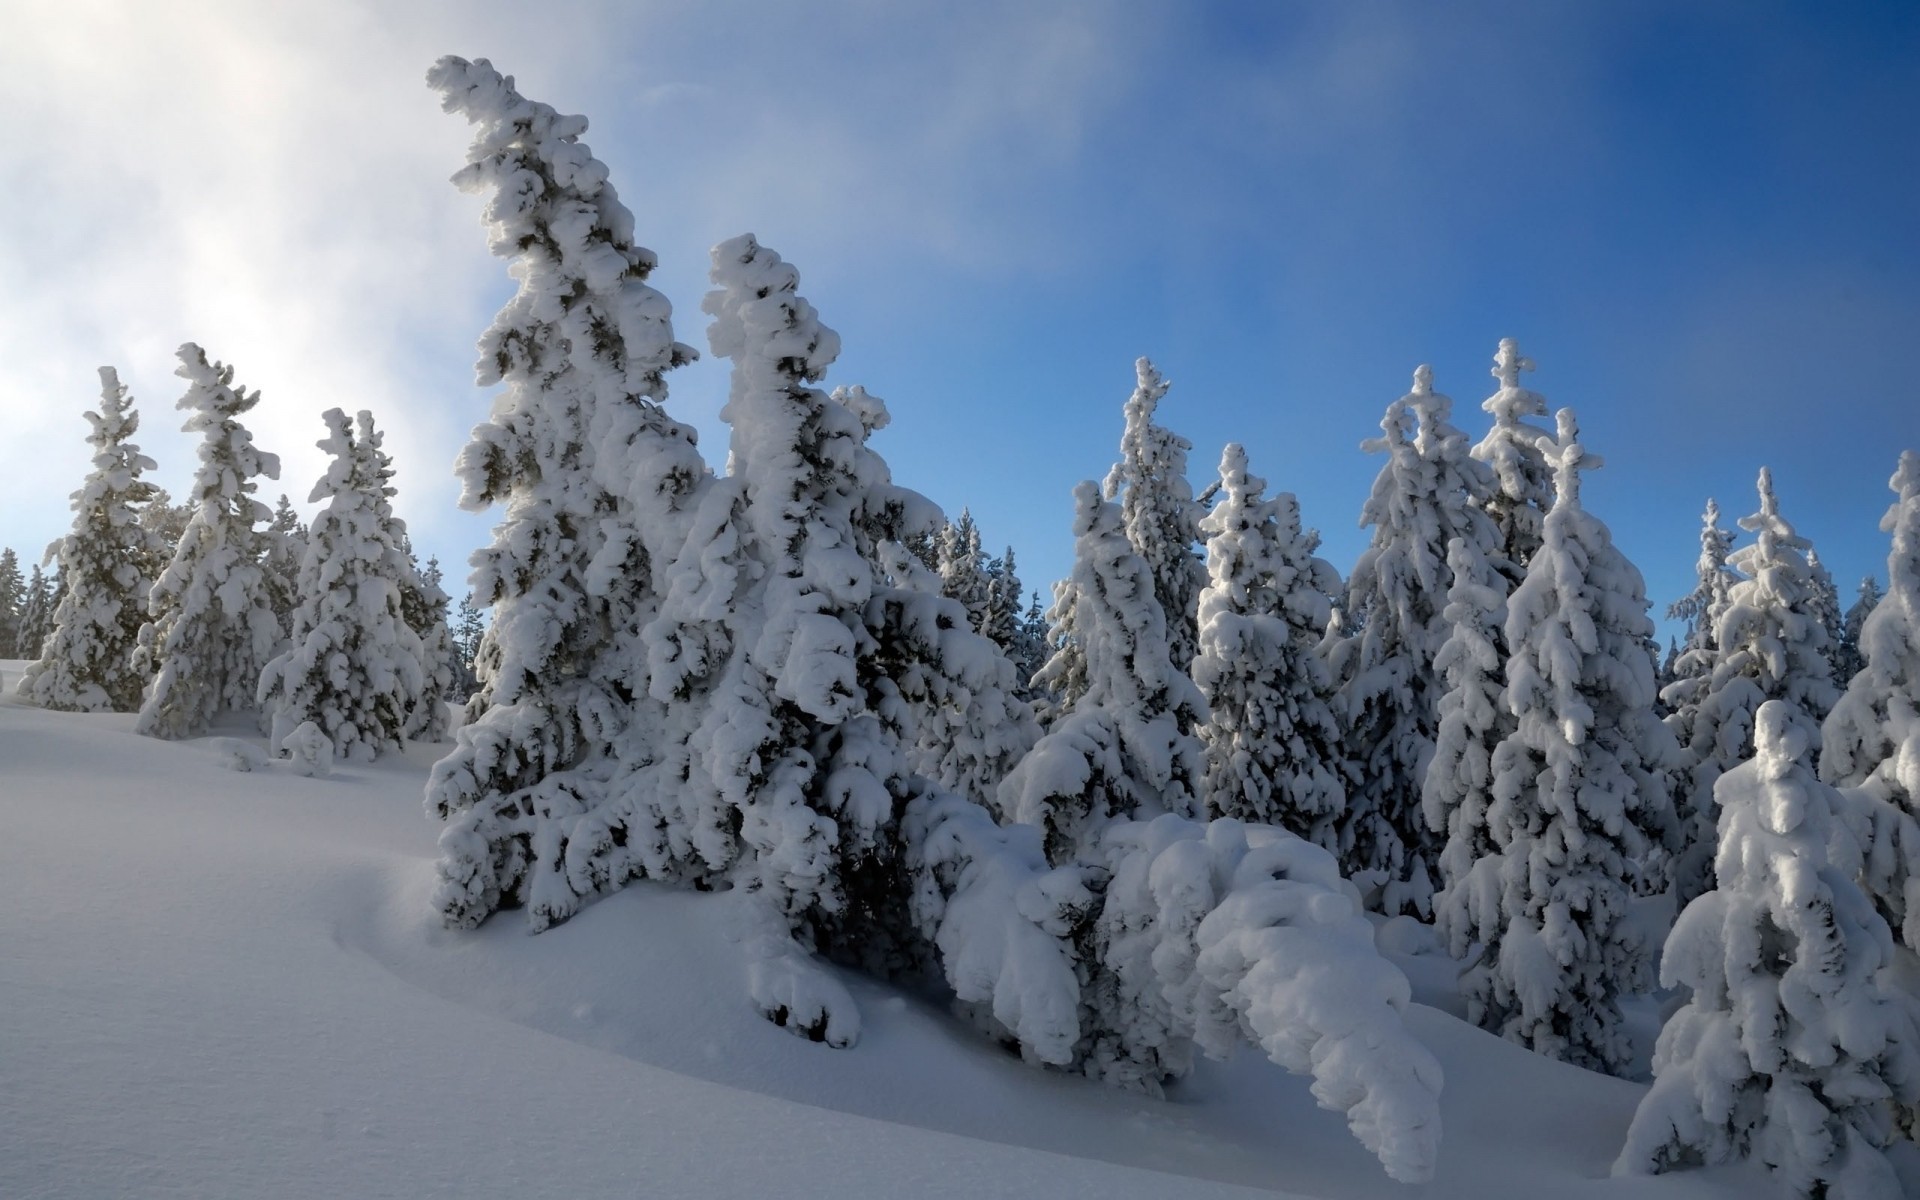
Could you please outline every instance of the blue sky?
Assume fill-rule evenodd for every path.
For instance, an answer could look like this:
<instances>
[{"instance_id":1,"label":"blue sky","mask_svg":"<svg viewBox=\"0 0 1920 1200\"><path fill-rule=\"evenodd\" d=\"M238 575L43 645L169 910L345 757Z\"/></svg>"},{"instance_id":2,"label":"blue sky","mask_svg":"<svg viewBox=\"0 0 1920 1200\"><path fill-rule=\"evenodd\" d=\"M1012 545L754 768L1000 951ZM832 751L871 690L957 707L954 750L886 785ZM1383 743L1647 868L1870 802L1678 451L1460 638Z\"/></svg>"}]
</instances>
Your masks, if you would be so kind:
<instances>
[{"instance_id":1,"label":"blue sky","mask_svg":"<svg viewBox=\"0 0 1920 1200\"><path fill-rule=\"evenodd\" d=\"M1354 521L1378 464L1357 449L1423 361L1476 438L1495 344L1511 335L1540 366L1527 383L1580 413L1587 445L1608 461L1583 492L1664 604L1690 587L1700 507L1713 494L1731 518L1752 511L1756 468L1772 465L1786 516L1815 541L1848 596L1863 572L1884 573L1886 482L1901 447L1920 447L1908 349L1920 343L1920 7L1907 3L1336 4L744 3L176 4L14 1L0 78L14 128L0 143L0 401L11 418L0 459L0 543L31 553L65 529L99 363L115 363L139 400L160 483L180 492L193 463L178 423L172 349L195 339L263 392L256 437L287 460L280 489L301 502L321 468L322 409L372 407L399 461L400 506L423 550L456 564L485 540L491 520L457 512L450 462L488 398L471 385L472 345L510 285L483 245L478 200L447 185L469 136L421 83L438 54L490 57L530 95L592 119L586 139L611 166L687 342L703 347L707 248L746 229L789 259L846 348L830 382L861 383L890 402L895 424L876 440L900 480L978 518L990 545L1014 544L1027 585L1043 589L1068 566L1072 483L1102 474L1114 456L1135 356L1149 354L1173 381L1162 419L1192 440L1196 488L1235 439L1274 488L1294 491L1343 572L1365 542ZM723 461L724 364L704 361L673 376L671 406Z\"/></svg>"}]
</instances>

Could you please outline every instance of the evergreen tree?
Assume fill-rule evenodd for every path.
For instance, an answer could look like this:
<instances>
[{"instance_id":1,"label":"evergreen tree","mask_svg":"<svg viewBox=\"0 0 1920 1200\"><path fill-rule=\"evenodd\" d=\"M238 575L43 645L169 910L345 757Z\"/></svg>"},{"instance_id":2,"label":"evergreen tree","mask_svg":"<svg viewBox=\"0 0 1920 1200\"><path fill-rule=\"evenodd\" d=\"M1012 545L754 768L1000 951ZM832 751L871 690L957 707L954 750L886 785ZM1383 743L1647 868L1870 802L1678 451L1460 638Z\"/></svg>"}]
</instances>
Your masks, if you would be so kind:
<instances>
[{"instance_id":1,"label":"evergreen tree","mask_svg":"<svg viewBox=\"0 0 1920 1200\"><path fill-rule=\"evenodd\" d=\"M1525 421L1526 416L1547 416L1547 403L1540 394L1519 386L1519 373L1536 369L1533 360L1522 357L1513 338L1501 340L1491 373L1501 386L1480 406L1494 418L1489 432L1469 453L1492 471L1495 487L1483 504L1498 529L1498 564L1512 585L1517 585L1540 544L1544 519L1553 502L1553 476L1537 443L1548 431Z\"/></svg>"},{"instance_id":2,"label":"evergreen tree","mask_svg":"<svg viewBox=\"0 0 1920 1200\"><path fill-rule=\"evenodd\" d=\"M1463 980L1471 1020L1535 1051L1589 1068L1618 1073L1631 1053L1618 1002L1644 984L1647 950L1627 922L1629 864L1644 848L1646 827L1664 824L1670 807L1662 771L1673 754L1672 741L1654 715L1652 628L1640 574L1612 545L1606 526L1581 508L1579 474L1600 464L1580 446L1573 411L1562 408L1548 460L1556 470L1556 500L1544 526L1542 546L1507 605L1507 704L1515 729L1494 752L1486 827L1494 852L1478 859L1460 885L1483 954Z\"/></svg>"},{"instance_id":3,"label":"evergreen tree","mask_svg":"<svg viewBox=\"0 0 1920 1200\"><path fill-rule=\"evenodd\" d=\"M987 562L978 528L969 511L964 508L958 522L946 524L938 539L938 570L943 594L959 602L966 609L971 628L985 635L991 617L990 581L987 570Z\"/></svg>"},{"instance_id":4,"label":"evergreen tree","mask_svg":"<svg viewBox=\"0 0 1920 1200\"><path fill-rule=\"evenodd\" d=\"M43 573L40 564L33 564L25 584L21 607L17 651L17 657L37 661L41 656L44 642L47 636L50 616L48 601L51 581Z\"/></svg>"},{"instance_id":5,"label":"evergreen tree","mask_svg":"<svg viewBox=\"0 0 1920 1200\"><path fill-rule=\"evenodd\" d=\"M1339 579L1329 564L1313 555L1300 525L1297 502L1290 492L1264 499L1265 481L1248 473L1245 450L1229 443L1220 462L1220 502L1202 523L1210 581L1199 597L1199 647L1191 675L1207 702L1209 715L1200 732L1205 746L1205 793L1211 814L1282 827L1325 846L1333 843L1332 820L1345 801L1338 769L1341 733L1332 708L1335 697L1331 676L1318 651Z\"/></svg>"},{"instance_id":6,"label":"evergreen tree","mask_svg":"<svg viewBox=\"0 0 1920 1200\"><path fill-rule=\"evenodd\" d=\"M1868 850L1863 877L1870 894L1906 945L1920 951L1920 453L1905 451L1889 484L1897 497L1879 527L1891 536L1887 591L1860 623L1859 644L1865 661L1824 723L1819 771L1824 781L1843 789L1853 789L1867 822L1860 832Z\"/></svg>"},{"instance_id":7,"label":"evergreen tree","mask_svg":"<svg viewBox=\"0 0 1920 1200\"><path fill-rule=\"evenodd\" d=\"M1672 859L1660 866L1681 905L1708 887L1713 851L1712 839L1701 836L1712 829L1711 814L1696 813L1691 806L1696 795L1710 795L1714 780L1735 760L1730 753L1716 748L1710 737L1697 748L1692 744L1693 732L1702 723L1701 708L1709 699L1722 655L1715 631L1731 602L1731 588L1743 578L1727 562L1736 537L1722 526L1718 502L1709 497L1703 515L1694 591L1668 607L1668 618L1685 622L1685 639L1672 656L1659 692L1664 722L1679 742L1674 770L1674 797L1680 828Z\"/></svg>"},{"instance_id":8,"label":"evergreen tree","mask_svg":"<svg viewBox=\"0 0 1920 1200\"><path fill-rule=\"evenodd\" d=\"M158 491L141 476L155 465L130 439L138 431L139 417L112 367L102 367L99 411L86 414L92 430L88 440L94 449L92 473L72 497L75 519L71 533L51 547L65 592L49 616L51 629L37 659L20 682L19 694L49 708L84 711L136 711L145 679L129 662L146 615L149 589L169 547L142 523L142 504L151 505Z\"/></svg>"},{"instance_id":9,"label":"evergreen tree","mask_svg":"<svg viewBox=\"0 0 1920 1200\"><path fill-rule=\"evenodd\" d=\"M155 571L162 569L181 540L194 512L194 505L187 503L174 504L170 493L163 487L153 484L150 499L139 509L139 520L142 527L154 535L162 549L162 559Z\"/></svg>"},{"instance_id":10,"label":"evergreen tree","mask_svg":"<svg viewBox=\"0 0 1920 1200\"><path fill-rule=\"evenodd\" d=\"M692 430L665 415L666 372L694 355L673 337L669 302L646 282L657 260L633 240L633 219L581 137L587 121L525 98L487 62L447 57L427 75L446 107L477 126L468 164L454 178L465 189L491 193L485 217L492 247L520 285L480 342L476 381L505 387L457 460L464 507L477 512L498 503L506 511L490 545L473 556L472 588L493 616L477 655L478 686L453 749L434 768L427 786L427 811L445 821L435 904L449 925L474 926L500 907L524 906L536 931L572 913L585 895L622 883L594 872L599 847L626 834L604 822L617 739L648 755L644 659L613 651L649 618L658 600L657 571L679 546L686 508L706 475ZM587 865L569 875L569 854Z\"/></svg>"},{"instance_id":11,"label":"evergreen tree","mask_svg":"<svg viewBox=\"0 0 1920 1200\"><path fill-rule=\"evenodd\" d=\"M1810 615L1821 627L1825 635L1825 656L1828 662L1830 676L1837 687L1843 687L1850 677L1840 674L1842 655L1841 648L1844 637L1844 615L1837 588L1830 573L1821 562L1816 549L1809 544L1805 554L1811 585Z\"/></svg>"},{"instance_id":12,"label":"evergreen tree","mask_svg":"<svg viewBox=\"0 0 1920 1200\"><path fill-rule=\"evenodd\" d=\"M1861 637L1865 621L1881 600L1881 592L1876 579L1869 575L1861 579L1855 603L1845 612L1839 642L1836 648L1834 679L1837 688L1845 689L1864 666L1865 660L1861 650Z\"/></svg>"},{"instance_id":13,"label":"evergreen tree","mask_svg":"<svg viewBox=\"0 0 1920 1200\"><path fill-rule=\"evenodd\" d=\"M302 598L296 585L305 556L308 529L300 520L287 495L282 493L275 506L272 517L265 531L265 558L263 563L270 606L283 627L292 629L292 615Z\"/></svg>"},{"instance_id":14,"label":"evergreen tree","mask_svg":"<svg viewBox=\"0 0 1920 1200\"><path fill-rule=\"evenodd\" d=\"M0 549L0 658L19 658L25 656L21 646L21 631L28 596L27 581L21 572L17 553L11 548Z\"/></svg>"},{"instance_id":15,"label":"evergreen tree","mask_svg":"<svg viewBox=\"0 0 1920 1200\"><path fill-rule=\"evenodd\" d=\"M1430 829L1446 839L1437 859L1442 884L1434 903L1434 919L1455 957L1465 957L1474 935L1473 890L1468 884L1476 863L1500 850L1492 835L1494 764L1500 745L1518 730L1506 696L1508 588L1506 576L1467 538L1456 538L1449 548L1449 568L1453 579L1443 617L1453 629L1434 661L1443 689L1435 711L1439 722L1436 748L1425 778L1421 806Z\"/></svg>"},{"instance_id":16,"label":"evergreen tree","mask_svg":"<svg viewBox=\"0 0 1920 1200\"><path fill-rule=\"evenodd\" d=\"M1770 698L1756 713L1755 757L1720 777L1715 790L1720 823L1715 888L1692 901L1668 938L1661 972L1663 986L1689 988L1690 1000L1664 1025L1654 1056L1655 1083L1637 1110L1615 1173L1655 1173L1752 1157L1767 1163L1796 1197L1897 1198L1903 1189L1881 1150L1895 1137L1895 1104L1920 1104L1920 1002L1897 985L1891 934L1854 879L1860 853L1839 816L1845 801L1810 769L1813 725L1788 702Z\"/></svg>"},{"instance_id":17,"label":"evergreen tree","mask_svg":"<svg viewBox=\"0 0 1920 1200\"><path fill-rule=\"evenodd\" d=\"M713 249L712 290L704 300L713 352L732 361L731 390L721 417L731 426L730 472L704 493L656 620L646 633L653 697L688 722L673 754L632 781L631 801L662 832L630 854L651 875L686 864L711 872L725 868L765 922L753 939L755 996L770 1018L835 1040L846 997L819 1000L822 978L804 965L814 951L885 973L925 964L899 901L900 812L936 780L977 795L1031 742L1031 721L1012 699L1013 667L989 640L974 632L962 604L914 585L891 586L876 565L889 557L873 539L882 533L896 548L938 513L925 499L893 485L885 462L866 443L880 423L813 387L838 353L839 340L800 294L795 269L747 234Z\"/></svg>"},{"instance_id":18,"label":"evergreen tree","mask_svg":"<svg viewBox=\"0 0 1920 1200\"><path fill-rule=\"evenodd\" d=\"M1048 860L1057 864L1071 859L1110 820L1121 817L1147 818L1164 812L1191 817L1199 807L1204 757L1198 741L1185 731L1205 721L1205 701L1188 676L1171 662L1163 610L1154 598L1152 571L1128 539L1119 507L1105 500L1090 481L1075 487L1075 561L1069 581L1073 598L1071 635L1086 674L1078 696L999 787L999 805L1008 819L1041 827ZM1061 659L1059 652L1041 676L1049 677Z\"/></svg>"},{"instance_id":19,"label":"evergreen tree","mask_svg":"<svg viewBox=\"0 0 1920 1200\"><path fill-rule=\"evenodd\" d=\"M148 600L149 623L140 630L132 665L150 676L134 728L141 734L176 739L201 731L222 711L252 708L262 667L279 649L285 635L270 606L262 567L266 546L260 526L270 513L254 496L256 477L278 479L279 457L258 450L239 418L258 403L260 393L233 387L233 368L208 360L200 346L189 343L180 348L177 374L190 382L177 407L192 413L183 428L203 435L192 495L193 513L165 571L152 586Z\"/></svg>"},{"instance_id":20,"label":"evergreen tree","mask_svg":"<svg viewBox=\"0 0 1920 1200\"><path fill-rule=\"evenodd\" d=\"M475 674L475 660L486 626L481 611L474 603L473 593L469 590L462 597L456 613L451 635L456 656L456 678L454 698L461 699L471 696L476 685Z\"/></svg>"},{"instance_id":21,"label":"evergreen tree","mask_svg":"<svg viewBox=\"0 0 1920 1200\"><path fill-rule=\"evenodd\" d=\"M1104 480L1104 498L1120 503L1123 528L1136 553L1147 563L1153 579L1153 595L1163 612L1171 660L1177 670L1187 670L1195 652L1197 633L1197 597L1208 576L1195 550L1204 506L1195 502L1187 474L1187 456L1192 443L1154 422L1157 406L1170 385L1144 356L1136 361L1136 388L1124 406L1125 421L1120 458Z\"/></svg>"},{"instance_id":22,"label":"evergreen tree","mask_svg":"<svg viewBox=\"0 0 1920 1200\"><path fill-rule=\"evenodd\" d=\"M1835 702L1824 629L1816 615L1814 580L1806 559L1808 544L1780 514L1769 471L1763 467L1759 476L1760 511L1739 521L1756 539L1733 555L1730 564L1743 576L1731 585L1714 627L1715 657L1696 704L1678 708L1669 724L1684 746L1680 814L1683 824L1674 884L1678 903L1684 905L1710 888L1717 818L1713 808L1714 786L1721 774L1752 755L1753 716L1767 699L1785 699L1818 722Z\"/></svg>"},{"instance_id":23,"label":"evergreen tree","mask_svg":"<svg viewBox=\"0 0 1920 1200\"><path fill-rule=\"evenodd\" d=\"M424 569L418 565L409 550L405 557L408 575L399 582L402 618L420 642L421 687L412 698L405 731L407 739L431 742L445 741L447 730L446 702L457 697L459 661L447 622L449 598L442 586L442 573L436 558L430 558Z\"/></svg>"},{"instance_id":24,"label":"evergreen tree","mask_svg":"<svg viewBox=\"0 0 1920 1200\"><path fill-rule=\"evenodd\" d=\"M290 645L266 665L259 679L258 698L272 720L271 745L279 753L288 734L310 723L328 740L336 757L364 761L403 747L414 702L423 689L421 640L403 617L401 583L412 571L385 508L392 490L370 412L358 414L358 437L347 415L337 407L322 415L329 433L317 445L333 457L327 471L314 487L308 502L324 505L313 521L299 575Z\"/></svg>"},{"instance_id":25,"label":"evergreen tree","mask_svg":"<svg viewBox=\"0 0 1920 1200\"><path fill-rule=\"evenodd\" d=\"M1017 573L1014 549L1009 545L1002 556L989 560L986 567L987 585L987 618L982 630L1014 663L1019 672L1022 694L1027 681L1038 664L1028 657L1022 638L1023 585Z\"/></svg>"},{"instance_id":26,"label":"evergreen tree","mask_svg":"<svg viewBox=\"0 0 1920 1200\"><path fill-rule=\"evenodd\" d=\"M1416 370L1412 391L1390 406L1381 424L1384 436L1364 443L1362 449L1388 455L1360 517L1375 533L1347 583L1345 611L1359 621L1354 637L1330 637L1328 646L1336 675L1342 679L1350 779L1347 808L1337 823L1339 852L1347 872L1384 913L1429 913L1436 842L1421 813L1421 796L1437 730L1435 658L1449 631L1443 609L1451 580L1445 558L1452 539L1465 537L1485 556L1495 553L1496 529L1481 507L1492 488L1490 472L1470 457L1464 434L1449 423L1451 399L1433 391L1431 367Z\"/></svg>"}]
</instances>

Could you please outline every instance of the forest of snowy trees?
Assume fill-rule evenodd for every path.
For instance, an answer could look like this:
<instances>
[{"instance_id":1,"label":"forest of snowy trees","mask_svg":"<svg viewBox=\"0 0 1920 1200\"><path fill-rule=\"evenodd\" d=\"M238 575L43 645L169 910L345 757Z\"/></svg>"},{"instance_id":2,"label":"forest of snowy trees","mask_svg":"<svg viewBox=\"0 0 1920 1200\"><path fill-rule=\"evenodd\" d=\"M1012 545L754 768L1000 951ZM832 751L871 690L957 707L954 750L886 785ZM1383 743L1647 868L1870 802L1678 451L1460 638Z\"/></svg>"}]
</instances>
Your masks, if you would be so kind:
<instances>
[{"instance_id":1,"label":"forest of snowy trees","mask_svg":"<svg viewBox=\"0 0 1920 1200\"><path fill-rule=\"evenodd\" d=\"M500 514L457 605L412 550L373 413L326 412L311 522L258 494L280 469L242 423L260 397L194 344L179 350L186 430L202 435L190 491L178 502L153 484L128 390L104 367L71 529L34 565L0 553L0 657L29 660L17 694L52 710L135 713L139 733L179 739L245 720L291 768L316 774L419 742L448 743L427 784L426 810L444 825L433 903L448 926L466 929L513 909L538 933L635 879L727 892L738 905L753 1004L795 1034L843 1047L861 1036L858 1007L823 961L947 991L961 1017L1029 1062L1151 1092L1244 1042L1301 1075L1397 1180L1431 1178L1445 1114L1440 1067L1402 1021L1412 991L1374 942L1389 919L1425 923L1459 964L1470 1020L1534 1052L1603 1073L1630 1070L1622 1001L1657 990L1672 998L1648 1093L1614 1169L1632 1174L1757 1158L1796 1196L1897 1197L1885 1149L1920 1117L1920 571L1920 455L1894 464L1887 572L1846 605L1763 468L1736 534L1707 500L1695 590L1670 607L1684 637L1662 654L1644 582L1581 494L1603 451L1522 379L1535 365L1500 341L1477 441L1424 365L1364 445L1380 465L1359 520L1371 541L1343 579L1289 491L1271 490L1239 443L1193 488L1189 441L1159 422L1170 381L1140 358L1110 473L1073 489L1073 567L1044 604L964 509L955 519L899 481L870 442L889 410L860 386L826 385L841 339L804 297L797 268L747 234L712 248L706 349L730 365L725 463L711 464L668 407L671 372L694 358L604 166L580 139L588 122L524 97L484 60L443 59L428 81L476 132L457 185L483 196L489 243L518 287L480 341L476 381L499 395L457 459L463 507Z\"/></svg>"}]
</instances>

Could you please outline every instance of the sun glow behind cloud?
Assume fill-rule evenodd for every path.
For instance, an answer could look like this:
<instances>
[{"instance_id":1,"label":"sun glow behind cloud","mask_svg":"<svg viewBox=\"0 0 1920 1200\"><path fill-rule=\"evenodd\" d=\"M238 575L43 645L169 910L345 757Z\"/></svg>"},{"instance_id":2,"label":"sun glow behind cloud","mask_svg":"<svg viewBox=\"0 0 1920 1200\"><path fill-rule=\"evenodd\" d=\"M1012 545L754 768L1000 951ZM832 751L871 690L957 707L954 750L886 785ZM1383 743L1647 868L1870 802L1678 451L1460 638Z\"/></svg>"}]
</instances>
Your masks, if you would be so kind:
<instances>
[{"instance_id":1,"label":"sun glow behind cloud","mask_svg":"<svg viewBox=\"0 0 1920 1200\"><path fill-rule=\"evenodd\" d=\"M264 395L251 426L286 465L278 487L300 502L320 470L321 410L372 408L399 463L400 505L423 549L454 565L485 538L489 519L458 514L449 462L488 399L470 385L472 344L512 285L482 245L477 201L447 185L469 136L421 83L441 53L490 57L532 96L592 118L588 135L654 251L682 340L703 348L706 247L748 229L801 268L804 290L847 344L831 381L868 384L896 413L879 443L900 480L978 516L990 544L1015 543L1030 587L1065 571L1069 488L1111 461L1134 356L1149 353L1174 381L1164 418L1195 443L1191 475L1204 484L1226 439L1247 443L1255 471L1299 496L1344 570L1364 538L1352 522L1376 465L1354 449L1423 360L1476 434L1494 342L1511 334L1540 362L1539 390L1581 409L1583 430L1609 462L1587 493L1662 600L1686 588L1696 514L1709 491L1740 515L1760 461L1774 462L1785 508L1816 538L1844 586L1885 554L1875 529L1894 446L1920 442L1896 343L1920 318L1902 283L1920 263L1912 224L1893 218L1919 171L1893 126L1920 98L1910 63L1911 21L1860 31L1758 20L1720 7L1374 6L982 3L939 14L892 4L257 4L205 1L166 6L30 3L0 48L0 92L15 120L1 147L0 400L11 418L0 479L0 542L31 554L66 527L65 497L85 472L84 423L99 363L116 364L138 398L161 483L179 492L193 464L174 409L173 349L196 339ZM706 360L673 375L671 406L723 461L725 364Z\"/></svg>"}]
</instances>

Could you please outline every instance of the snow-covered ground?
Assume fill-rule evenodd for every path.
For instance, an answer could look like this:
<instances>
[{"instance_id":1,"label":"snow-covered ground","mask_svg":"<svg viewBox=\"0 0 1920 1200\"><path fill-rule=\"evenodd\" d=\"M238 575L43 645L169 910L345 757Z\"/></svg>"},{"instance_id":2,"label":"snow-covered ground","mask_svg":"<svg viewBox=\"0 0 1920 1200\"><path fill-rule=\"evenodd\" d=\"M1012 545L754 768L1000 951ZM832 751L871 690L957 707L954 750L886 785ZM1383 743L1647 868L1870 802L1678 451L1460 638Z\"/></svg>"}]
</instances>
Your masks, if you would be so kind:
<instances>
[{"instance_id":1,"label":"snow-covered ground","mask_svg":"<svg viewBox=\"0 0 1920 1200\"><path fill-rule=\"evenodd\" d=\"M1750 1197L1773 1186L1752 1166L1628 1180L1607 1175L1644 1086L1569 1068L1491 1037L1444 1011L1453 963L1430 957L1403 960L1422 998L1408 1024L1445 1065L1445 1143L1433 1184L1396 1185L1307 1087L1253 1052L1201 1068L1160 1102L1026 1067L946 1015L937 1002L847 976L864 1012L860 1043L842 1051L793 1038L751 1009L725 897L634 886L536 937L510 914L469 935L443 931L429 906L436 829L419 802L434 747L310 780L277 765L235 773L221 737L170 743L133 736L131 716L58 715L26 706L0 698L0 1197L751 1196L1419 1196L1425 1198ZM7 691L23 664L0 663ZM219 732L261 746L247 729Z\"/></svg>"}]
</instances>

